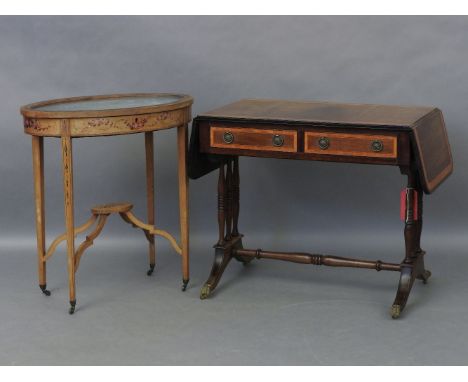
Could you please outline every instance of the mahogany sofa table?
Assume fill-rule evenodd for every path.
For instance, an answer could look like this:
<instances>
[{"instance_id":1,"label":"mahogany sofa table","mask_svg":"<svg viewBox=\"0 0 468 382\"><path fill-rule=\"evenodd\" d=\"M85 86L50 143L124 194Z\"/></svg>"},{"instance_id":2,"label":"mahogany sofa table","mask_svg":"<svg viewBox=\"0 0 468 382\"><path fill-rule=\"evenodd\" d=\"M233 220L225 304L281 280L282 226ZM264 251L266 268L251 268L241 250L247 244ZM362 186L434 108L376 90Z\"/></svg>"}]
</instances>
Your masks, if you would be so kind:
<instances>
[{"instance_id":1,"label":"mahogany sofa table","mask_svg":"<svg viewBox=\"0 0 468 382\"><path fill-rule=\"evenodd\" d=\"M155 266L155 235L159 235L169 240L172 246L182 257L183 291L189 282L188 223L188 180L186 172L187 133L191 115L192 96L178 94L152 93L149 94L123 94L56 99L23 106L20 111L24 118L24 132L32 136L32 144L36 214L37 245L39 286L45 295L49 296L51 292L46 289L46 263L61 242L66 240L69 283L70 314L74 313L76 304L75 283L75 275L84 251L91 245L103 228L109 215L117 212L124 221L143 230L149 243L149 269L147 274L151 275ZM76 228L74 220L72 142L73 138L114 136L135 133L145 133L146 166L147 222L140 221L131 211L133 205L127 202L107 204L93 207L88 221ZM153 132L177 127L178 172L181 244L179 245L171 234L155 227L154 178L154 147ZM44 137L56 137L61 139L63 166L63 179L66 232L54 240L46 251L45 232L44 178L44 156L43 141ZM78 248L75 248L75 236L95 226Z\"/></svg>"},{"instance_id":2,"label":"mahogany sofa table","mask_svg":"<svg viewBox=\"0 0 468 382\"><path fill-rule=\"evenodd\" d=\"M421 280L426 283L431 274L424 266L424 252L420 245L422 227L423 193L430 194L451 174L453 165L450 148L441 111L432 107L413 107L302 101L258 100L239 101L200 115L194 119L189 152L189 177L195 179L219 168L218 191L218 241L215 247L215 259L210 275L201 291L200 298L205 299L214 291L227 265L233 258L245 264L256 258L266 258L306 264L361 268L401 272L396 296L390 312L393 318L399 317L405 306L415 279ZM398 166L407 179L407 188L401 193L402 205L401 215L404 222L405 256L401 263L393 263L346 258L318 254L275 252L258 249L244 249L242 243L242 236L238 230L239 206L239 156L246 156Z\"/></svg>"}]
</instances>

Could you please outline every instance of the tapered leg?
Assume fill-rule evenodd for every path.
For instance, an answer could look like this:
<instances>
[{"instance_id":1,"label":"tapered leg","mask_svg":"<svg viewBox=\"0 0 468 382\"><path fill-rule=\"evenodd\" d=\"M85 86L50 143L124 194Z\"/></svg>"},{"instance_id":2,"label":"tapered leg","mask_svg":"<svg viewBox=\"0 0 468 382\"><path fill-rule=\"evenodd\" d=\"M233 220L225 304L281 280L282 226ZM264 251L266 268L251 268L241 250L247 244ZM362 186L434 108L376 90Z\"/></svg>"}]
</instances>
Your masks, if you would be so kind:
<instances>
[{"instance_id":1,"label":"tapered leg","mask_svg":"<svg viewBox=\"0 0 468 382\"><path fill-rule=\"evenodd\" d=\"M66 224L67 246L67 259L69 283L69 294L70 306L69 313L74 314L76 302L75 287L75 269L74 246L74 210L73 187L73 172L72 149L72 140L69 134L69 122L64 120L63 125L64 134L61 139L62 149L63 171L64 197L65 220Z\"/></svg>"},{"instance_id":2,"label":"tapered leg","mask_svg":"<svg viewBox=\"0 0 468 382\"><path fill-rule=\"evenodd\" d=\"M45 214L44 191L44 158L43 137L33 136L32 141L33 170L34 174L34 188L35 196L36 218L37 252L38 262L38 273L39 287L46 296L50 296L50 291L46 289L46 262L44 258L46 253L45 244Z\"/></svg>"},{"instance_id":3,"label":"tapered leg","mask_svg":"<svg viewBox=\"0 0 468 382\"><path fill-rule=\"evenodd\" d=\"M154 147L153 132L146 132L145 135L146 168L146 181L147 203L147 216L148 224L154 226L155 224L155 214L154 191ZM155 267L155 239L154 235L147 234L147 236L149 243L149 269L147 272L148 277L152 274Z\"/></svg>"},{"instance_id":4,"label":"tapered leg","mask_svg":"<svg viewBox=\"0 0 468 382\"><path fill-rule=\"evenodd\" d=\"M187 143L188 125L178 126L177 134L178 148L178 169L179 191L179 203L180 225L181 237L182 259L182 268L183 278L182 291L186 290L189 279L189 217L188 194L187 160Z\"/></svg>"}]
</instances>

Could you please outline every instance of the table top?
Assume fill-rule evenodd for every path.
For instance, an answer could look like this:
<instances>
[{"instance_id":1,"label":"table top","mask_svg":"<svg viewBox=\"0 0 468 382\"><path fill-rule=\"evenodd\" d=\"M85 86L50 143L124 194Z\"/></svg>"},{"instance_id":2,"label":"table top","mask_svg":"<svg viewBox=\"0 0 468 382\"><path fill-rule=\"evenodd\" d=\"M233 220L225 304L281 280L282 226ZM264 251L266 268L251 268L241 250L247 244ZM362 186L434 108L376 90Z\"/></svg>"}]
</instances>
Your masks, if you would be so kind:
<instances>
[{"instance_id":1,"label":"table top","mask_svg":"<svg viewBox=\"0 0 468 382\"><path fill-rule=\"evenodd\" d=\"M281 121L311 123L362 125L405 127L410 126L421 118L435 110L435 107L415 106L407 106L341 103L308 101L295 101L264 99L244 99L201 114L197 117L203 118L242 119L269 121Z\"/></svg>"},{"instance_id":2,"label":"table top","mask_svg":"<svg viewBox=\"0 0 468 382\"><path fill-rule=\"evenodd\" d=\"M88 136L126 134L175 127L188 123L191 119L191 106L194 100L191 96L183 94L163 93L138 93L136 94L117 94L79 97L56 99L29 104L21 107L20 111L24 118L25 133L33 135L50 136L62 136L63 124L70 124L71 136Z\"/></svg>"},{"instance_id":3,"label":"table top","mask_svg":"<svg viewBox=\"0 0 468 382\"><path fill-rule=\"evenodd\" d=\"M214 170L223 159L222 155L241 155L278 157L291 159L322 160L361 163L404 165L410 160L412 168L417 168L422 187L426 193L431 193L452 173L453 165L450 146L441 109L430 106L401 106L391 105L339 103L330 102L259 99L243 99L199 115L194 119L189 156L189 176L195 179ZM332 156L313 154L305 151L305 130L309 133L326 131L336 135L345 133L350 142L359 135L377 136L381 134L389 135L398 140L399 154L392 162L386 159L346 154ZM255 135L249 135L249 129L291 130L296 131L298 143L292 152L283 153L264 150L247 150L235 151L234 145L214 146L211 141L220 125L233 129L245 128L244 139L252 139L251 146L255 146ZM403 145L400 138L412 143Z\"/></svg>"},{"instance_id":4,"label":"table top","mask_svg":"<svg viewBox=\"0 0 468 382\"><path fill-rule=\"evenodd\" d=\"M20 110L22 115L26 117L37 118L72 118L95 117L128 115L143 114L153 112L170 110L193 104L193 97L183 94L163 93L139 93L135 94L118 94L65 98L43 101L22 106Z\"/></svg>"},{"instance_id":5,"label":"table top","mask_svg":"<svg viewBox=\"0 0 468 382\"><path fill-rule=\"evenodd\" d=\"M128 96L117 98L89 99L75 100L77 101L70 100L58 102L54 102L42 103L30 108L37 111L66 112L69 111L90 111L105 110L129 108L136 108L148 106L165 105L177 102L183 97L175 95L156 95L154 96L141 96L137 97L133 96Z\"/></svg>"}]
</instances>

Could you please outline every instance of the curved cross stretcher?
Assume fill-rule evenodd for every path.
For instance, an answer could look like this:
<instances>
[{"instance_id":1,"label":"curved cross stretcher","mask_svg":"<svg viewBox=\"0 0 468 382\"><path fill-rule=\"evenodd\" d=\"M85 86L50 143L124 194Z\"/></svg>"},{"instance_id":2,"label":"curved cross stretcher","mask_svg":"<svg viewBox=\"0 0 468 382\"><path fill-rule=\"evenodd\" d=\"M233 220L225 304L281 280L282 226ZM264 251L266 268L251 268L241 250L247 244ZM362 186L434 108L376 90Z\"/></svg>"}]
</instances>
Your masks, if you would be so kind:
<instances>
[{"instance_id":1,"label":"curved cross stretcher","mask_svg":"<svg viewBox=\"0 0 468 382\"><path fill-rule=\"evenodd\" d=\"M153 235L157 235L163 237L169 241L171 245L178 254L182 256L182 249L178 244L176 240L171 234L164 230L159 229L138 219L131 211L133 204L124 202L96 206L91 209L92 215L86 222L74 229L74 237L94 226L94 229L87 235L85 239L78 247L74 254L75 272L78 270L81 258L87 248L94 244L94 241L102 231L110 214L114 213L118 213L124 221L132 225L133 227L142 229L147 239L151 243L153 240ZM66 240L66 233L60 235L52 242L45 255L45 260L49 259L54 253L60 243ZM147 275L151 275L153 269L149 270ZM44 289L43 292L47 294L48 291Z\"/></svg>"}]
</instances>

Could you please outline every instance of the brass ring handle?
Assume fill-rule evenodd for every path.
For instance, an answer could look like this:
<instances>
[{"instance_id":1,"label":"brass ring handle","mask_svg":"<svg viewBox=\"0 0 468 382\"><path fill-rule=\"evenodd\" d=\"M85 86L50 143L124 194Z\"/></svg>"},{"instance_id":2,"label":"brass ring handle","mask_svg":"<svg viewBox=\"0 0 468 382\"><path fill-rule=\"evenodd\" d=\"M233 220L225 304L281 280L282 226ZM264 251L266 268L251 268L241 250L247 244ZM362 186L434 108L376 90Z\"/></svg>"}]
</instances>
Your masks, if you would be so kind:
<instances>
[{"instance_id":1,"label":"brass ring handle","mask_svg":"<svg viewBox=\"0 0 468 382\"><path fill-rule=\"evenodd\" d=\"M273 137L272 141L274 146L276 147L280 147L283 146L284 142L284 137L280 135L276 134Z\"/></svg>"},{"instance_id":2,"label":"brass ring handle","mask_svg":"<svg viewBox=\"0 0 468 382\"><path fill-rule=\"evenodd\" d=\"M377 152L381 152L383 149L383 142L380 140L374 140L373 142L372 140L371 147L372 151Z\"/></svg>"},{"instance_id":3,"label":"brass ring handle","mask_svg":"<svg viewBox=\"0 0 468 382\"><path fill-rule=\"evenodd\" d=\"M326 137L320 137L318 140L318 145L320 149L325 150L329 148L330 144L330 142L328 138Z\"/></svg>"},{"instance_id":4,"label":"brass ring handle","mask_svg":"<svg viewBox=\"0 0 468 382\"><path fill-rule=\"evenodd\" d=\"M224 132L223 137L223 141L228 144L229 144L233 143L234 139L234 137L232 133L230 132Z\"/></svg>"}]
</instances>

